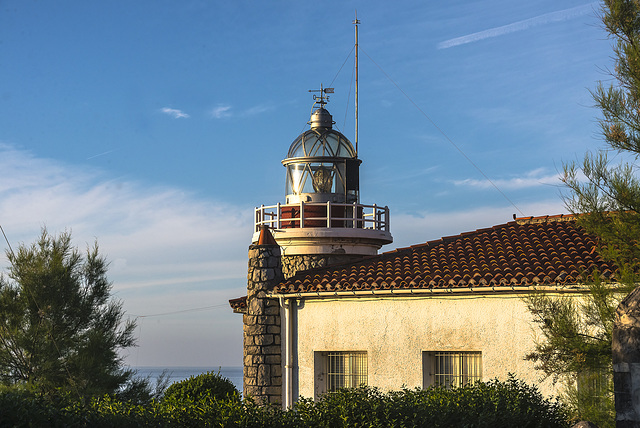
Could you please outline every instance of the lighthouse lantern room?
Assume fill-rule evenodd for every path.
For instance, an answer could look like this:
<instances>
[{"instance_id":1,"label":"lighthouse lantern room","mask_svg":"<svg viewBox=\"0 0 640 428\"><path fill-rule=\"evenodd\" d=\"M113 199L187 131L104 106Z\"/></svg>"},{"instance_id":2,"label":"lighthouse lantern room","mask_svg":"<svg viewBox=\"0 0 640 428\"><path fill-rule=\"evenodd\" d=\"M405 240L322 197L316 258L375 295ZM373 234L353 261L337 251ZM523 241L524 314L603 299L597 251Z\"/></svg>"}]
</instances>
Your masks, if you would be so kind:
<instances>
[{"instance_id":1,"label":"lighthouse lantern room","mask_svg":"<svg viewBox=\"0 0 640 428\"><path fill-rule=\"evenodd\" d=\"M359 181L358 169L361 162L351 142L341 133L333 129L334 122L331 115L325 108L327 100L323 91L320 96L316 98L315 107L309 122L310 129L298 136L291 145L286 159L281 162L287 168L286 187L286 203L315 202L359 203L358 193Z\"/></svg>"},{"instance_id":2,"label":"lighthouse lantern room","mask_svg":"<svg viewBox=\"0 0 640 428\"><path fill-rule=\"evenodd\" d=\"M309 123L310 128L298 136L291 145L286 158L282 162L286 169L285 204L256 207L253 243L258 242L261 228L268 227L281 249L284 257L317 255L321 257L330 255L333 262L320 263L326 265L341 261L339 255L345 255L344 261L351 261L363 256L376 254L382 245L393 242L389 229L389 208L375 204L365 205L360 203L359 184L359 167L361 163L356 150L347 137L333 128L334 122L330 113L325 107L328 101L327 93L332 93L334 89L321 87L319 95L314 95L314 105Z\"/></svg>"}]
</instances>

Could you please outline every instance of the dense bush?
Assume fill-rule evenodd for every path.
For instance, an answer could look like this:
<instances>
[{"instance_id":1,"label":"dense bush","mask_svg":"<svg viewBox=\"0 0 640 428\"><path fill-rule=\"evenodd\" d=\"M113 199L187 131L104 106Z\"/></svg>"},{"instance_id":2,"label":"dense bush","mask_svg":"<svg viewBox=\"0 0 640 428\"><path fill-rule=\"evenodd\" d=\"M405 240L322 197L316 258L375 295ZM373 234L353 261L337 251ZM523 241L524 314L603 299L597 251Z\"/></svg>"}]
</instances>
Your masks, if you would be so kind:
<instances>
[{"instance_id":1,"label":"dense bush","mask_svg":"<svg viewBox=\"0 0 640 428\"><path fill-rule=\"evenodd\" d=\"M30 388L22 385L7 387L0 387L0 427L52 427L83 426L82 416L69 408L74 401L65 393L45 395L34 388ZM75 403L79 403L76 396Z\"/></svg>"},{"instance_id":2,"label":"dense bush","mask_svg":"<svg viewBox=\"0 0 640 428\"><path fill-rule=\"evenodd\" d=\"M369 387L346 390L324 395L318 403L307 399L302 400L295 406L303 426L314 427L390 426L401 427L512 427L564 427L568 426L566 413L560 403L543 398L536 387L529 386L511 376L507 381L501 382L496 380L453 389L436 388L395 391L384 393L375 388Z\"/></svg>"},{"instance_id":3,"label":"dense bush","mask_svg":"<svg viewBox=\"0 0 640 428\"><path fill-rule=\"evenodd\" d=\"M175 399L179 400L190 399L197 401L207 397L213 398L218 400L229 398L239 399L240 394L232 382L228 379L215 372L207 372L170 385L166 390L164 394L165 399Z\"/></svg>"},{"instance_id":4,"label":"dense bush","mask_svg":"<svg viewBox=\"0 0 640 428\"><path fill-rule=\"evenodd\" d=\"M564 410L558 403L543 398L536 388L511 378L504 382L492 381L455 389L432 388L425 390L406 390L383 393L378 389L370 387L343 390L325 395L317 402L304 398L290 410L284 411L278 408L260 406L250 399L241 400L230 394L231 399L219 399L207 394L201 394L197 400L170 395L161 400L153 400L147 404L137 404L108 397L93 400L88 404L53 399L27 392L15 390L0 391L0 426L131 427L287 427L295 428L310 427L482 427L494 428L516 426L521 427L568 427Z\"/></svg>"}]
</instances>

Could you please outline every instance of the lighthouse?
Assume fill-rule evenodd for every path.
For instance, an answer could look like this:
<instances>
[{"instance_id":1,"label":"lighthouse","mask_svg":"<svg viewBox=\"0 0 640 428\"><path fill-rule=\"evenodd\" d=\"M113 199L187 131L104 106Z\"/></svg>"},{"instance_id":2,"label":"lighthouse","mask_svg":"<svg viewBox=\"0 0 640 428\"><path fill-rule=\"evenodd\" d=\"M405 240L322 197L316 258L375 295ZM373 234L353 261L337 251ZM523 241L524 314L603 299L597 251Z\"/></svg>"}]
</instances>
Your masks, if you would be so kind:
<instances>
[{"instance_id":1,"label":"lighthouse","mask_svg":"<svg viewBox=\"0 0 640 428\"><path fill-rule=\"evenodd\" d=\"M326 107L333 89L320 86L320 90L314 91L312 113L308 123L309 129L294 139L282 164L286 170L284 202L256 207L252 244L258 244L262 229L267 228L281 249L283 274L286 279L301 270L355 261L367 256L375 255L382 246L393 241L389 227L389 210L387 206L360 203L359 170L361 163L356 149L347 137L332 127L335 123Z\"/></svg>"},{"instance_id":2,"label":"lighthouse","mask_svg":"<svg viewBox=\"0 0 640 428\"><path fill-rule=\"evenodd\" d=\"M334 128L333 118L326 107L333 88L314 89L312 111L308 122L309 128L293 140L282 163L285 170L285 200L255 208L253 233L249 253L246 297L229 300L234 312L243 313L243 392L246 397L251 396L263 403L280 404L287 408L292 405L298 395L298 366L295 348L297 344L297 314L300 309L297 298L281 295L274 291L281 284L299 272L311 269L358 262L367 257L375 256L383 245L393 242L390 230L388 207L375 203L361 204L359 170L362 162L358 157L358 21L356 16L355 73L355 147L346 136Z\"/></svg>"}]
</instances>

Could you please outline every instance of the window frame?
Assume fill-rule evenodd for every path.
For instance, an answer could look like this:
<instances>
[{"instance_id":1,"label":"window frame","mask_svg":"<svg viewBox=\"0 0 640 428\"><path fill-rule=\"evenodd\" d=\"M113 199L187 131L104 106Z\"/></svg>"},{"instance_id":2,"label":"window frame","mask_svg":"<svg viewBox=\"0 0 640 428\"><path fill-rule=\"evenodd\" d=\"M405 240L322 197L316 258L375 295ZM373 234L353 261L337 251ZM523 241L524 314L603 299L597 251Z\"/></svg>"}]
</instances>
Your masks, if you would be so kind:
<instances>
[{"instance_id":1,"label":"window frame","mask_svg":"<svg viewBox=\"0 0 640 428\"><path fill-rule=\"evenodd\" d=\"M316 378L315 387L316 397L327 392L334 392L342 388L351 388L368 385L368 355L366 351L320 351L315 353Z\"/></svg>"},{"instance_id":2,"label":"window frame","mask_svg":"<svg viewBox=\"0 0 640 428\"><path fill-rule=\"evenodd\" d=\"M482 351L448 351L423 351L423 388L427 388L432 386L449 388L452 387L459 387L470 384L482 380Z\"/></svg>"}]
</instances>

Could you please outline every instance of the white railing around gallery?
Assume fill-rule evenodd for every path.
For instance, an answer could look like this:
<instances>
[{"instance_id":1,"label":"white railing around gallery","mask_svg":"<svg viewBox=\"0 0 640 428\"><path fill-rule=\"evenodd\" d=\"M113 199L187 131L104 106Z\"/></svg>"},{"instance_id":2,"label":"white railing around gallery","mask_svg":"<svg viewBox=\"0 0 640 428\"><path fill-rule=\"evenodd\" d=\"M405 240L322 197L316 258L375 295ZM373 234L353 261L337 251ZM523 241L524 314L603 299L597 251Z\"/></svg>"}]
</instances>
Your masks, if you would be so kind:
<instances>
[{"instance_id":1,"label":"white railing around gallery","mask_svg":"<svg viewBox=\"0 0 640 428\"><path fill-rule=\"evenodd\" d=\"M255 208L255 216L254 231L258 232L263 224L272 229L285 229L314 227L329 228L351 228L389 231L389 210L387 206L381 208L375 204L371 205L336 203L328 202L324 203L310 202L301 202L296 204L279 204L259 207Z\"/></svg>"}]
</instances>

